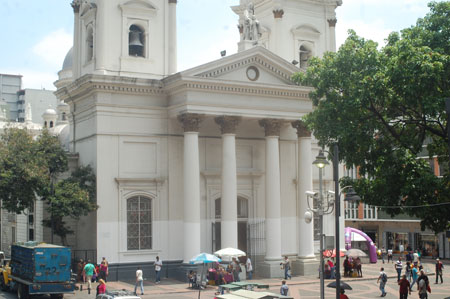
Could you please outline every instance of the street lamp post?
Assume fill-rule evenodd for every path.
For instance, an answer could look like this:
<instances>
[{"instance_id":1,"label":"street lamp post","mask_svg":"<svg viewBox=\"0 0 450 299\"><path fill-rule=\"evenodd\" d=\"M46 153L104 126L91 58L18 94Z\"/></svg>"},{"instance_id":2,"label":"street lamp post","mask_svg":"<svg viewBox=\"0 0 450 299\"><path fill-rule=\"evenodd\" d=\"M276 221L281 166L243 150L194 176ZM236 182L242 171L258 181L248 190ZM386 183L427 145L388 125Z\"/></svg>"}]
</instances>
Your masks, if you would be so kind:
<instances>
[{"instance_id":1,"label":"street lamp post","mask_svg":"<svg viewBox=\"0 0 450 299\"><path fill-rule=\"evenodd\" d=\"M336 254L335 258L336 286L336 299L340 298L341 287L340 282L340 205L340 199L342 194L339 191L339 149L337 144L334 144L333 154L329 153L333 159L333 178L335 185L334 207L335 215L335 250ZM329 164L325 156L323 150L321 150L313 163L315 165L319 168L319 181L320 199L319 208L323 200L322 191L322 168ZM321 293L321 298L323 298L324 291L323 270L323 214L319 213L320 229L320 265ZM360 197L356 193L351 186L347 186L341 189L350 189L346 194L345 201L359 201ZM327 199L328 205L333 203Z\"/></svg>"},{"instance_id":2,"label":"street lamp post","mask_svg":"<svg viewBox=\"0 0 450 299\"><path fill-rule=\"evenodd\" d=\"M324 203L323 190L323 168L329 164L325 157L321 151L316 159L312 164L315 165L319 168L319 184L318 205L317 209L311 209L308 200L308 205L311 210L319 215L319 226L320 244L320 248L319 252L320 256L320 266L319 270L320 286L320 298L323 299L324 297L324 260L323 256L324 246L323 221L323 215L331 213L330 208L332 206L327 196L327 200L326 204Z\"/></svg>"}]
</instances>

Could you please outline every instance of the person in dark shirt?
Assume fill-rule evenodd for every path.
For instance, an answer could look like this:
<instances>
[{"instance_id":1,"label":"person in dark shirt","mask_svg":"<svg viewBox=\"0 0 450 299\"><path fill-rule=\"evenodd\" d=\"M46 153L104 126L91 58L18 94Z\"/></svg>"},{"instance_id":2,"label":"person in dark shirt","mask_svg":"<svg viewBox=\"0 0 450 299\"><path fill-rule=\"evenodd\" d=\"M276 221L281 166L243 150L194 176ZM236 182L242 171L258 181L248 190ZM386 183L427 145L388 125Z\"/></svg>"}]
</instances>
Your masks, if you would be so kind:
<instances>
[{"instance_id":1,"label":"person in dark shirt","mask_svg":"<svg viewBox=\"0 0 450 299\"><path fill-rule=\"evenodd\" d=\"M409 280L408 282L406 275L403 275L401 280L398 283L399 287L400 299L407 299L409 293L409 296L411 293Z\"/></svg>"}]
</instances>

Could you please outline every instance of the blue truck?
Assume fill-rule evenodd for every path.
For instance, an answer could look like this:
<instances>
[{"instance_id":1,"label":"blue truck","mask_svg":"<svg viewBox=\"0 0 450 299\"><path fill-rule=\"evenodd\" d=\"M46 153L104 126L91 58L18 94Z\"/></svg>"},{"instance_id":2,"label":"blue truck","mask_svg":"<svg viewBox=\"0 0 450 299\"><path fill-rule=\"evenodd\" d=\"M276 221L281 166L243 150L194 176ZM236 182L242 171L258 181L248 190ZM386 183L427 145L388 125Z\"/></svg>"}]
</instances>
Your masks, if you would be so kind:
<instances>
[{"instance_id":1,"label":"blue truck","mask_svg":"<svg viewBox=\"0 0 450 299\"><path fill-rule=\"evenodd\" d=\"M9 289L17 291L18 299L27 299L33 295L50 295L52 299L63 298L64 294L70 293L74 293L74 283L71 279L71 248L43 243L28 242L28 243L12 245L11 250L10 273L10 278Z\"/></svg>"}]
</instances>

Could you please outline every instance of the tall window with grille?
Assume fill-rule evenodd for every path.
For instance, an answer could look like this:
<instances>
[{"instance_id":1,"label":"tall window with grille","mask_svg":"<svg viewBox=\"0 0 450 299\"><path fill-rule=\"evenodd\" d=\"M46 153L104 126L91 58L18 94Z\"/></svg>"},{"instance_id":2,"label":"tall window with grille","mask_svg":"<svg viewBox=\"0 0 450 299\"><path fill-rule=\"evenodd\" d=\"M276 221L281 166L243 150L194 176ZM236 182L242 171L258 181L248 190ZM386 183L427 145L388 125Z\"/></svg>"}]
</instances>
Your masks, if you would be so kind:
<instances>
[{"instance_id":1,"label":"tall window with grille","mask_svg":"<svg viewBox=\"0 0 450 299\"><path fill-rule=\"evenodd\" d=\"M127 250L147 250L152 249L152 199L148 197L142 196L137 196L127 199Z\"/></svg>"}]
</instances>

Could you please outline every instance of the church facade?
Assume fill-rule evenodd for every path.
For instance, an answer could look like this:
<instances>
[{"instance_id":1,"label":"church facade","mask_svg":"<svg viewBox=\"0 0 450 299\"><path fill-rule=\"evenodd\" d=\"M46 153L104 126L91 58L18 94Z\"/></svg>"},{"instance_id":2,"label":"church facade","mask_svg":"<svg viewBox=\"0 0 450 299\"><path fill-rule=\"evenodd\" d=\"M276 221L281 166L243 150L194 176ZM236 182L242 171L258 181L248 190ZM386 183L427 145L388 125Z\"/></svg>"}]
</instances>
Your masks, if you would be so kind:
<instances>
[{"instance_id":1,"label":"church facade","mask_svg":"<svg viewBox=\"0 0 450 299\"><path fill-rule=\"evenodd\" d=\"M318 176L311 163L318 152L318 145L299 119L314 109L308 95L310 88L294 84L290 79L293 74L305 68L309 58L335 49L335 10L341 1L321 0L268 0L244 1L231 8L239 17L239 53L177 73L176 12L177 0L108 0L82 1L74 0L74 45L65 60L56 85L58 98L70 106L70 151L79 154L79 165L92 165L97 175L97 212L82 220L77 229L80 249L96 248L98 261L105 256L110 263L112 280L133 277L136 265L150 266L159 255L166 265L166 275L177 276L177 270L199 252L210 252L227 247L240 248L253 257L259 275L274 277L282 275L279 265L283 255L288 255L294 262L294 273L302 274L315 272L317 267L313 222L307 223L304 218L307 207L305 192L315 188ZM333 235L333 215L325 219L325 233ZM325 184L331 186L331 173L325 173Z\"/></svg>"}]
</instances>

